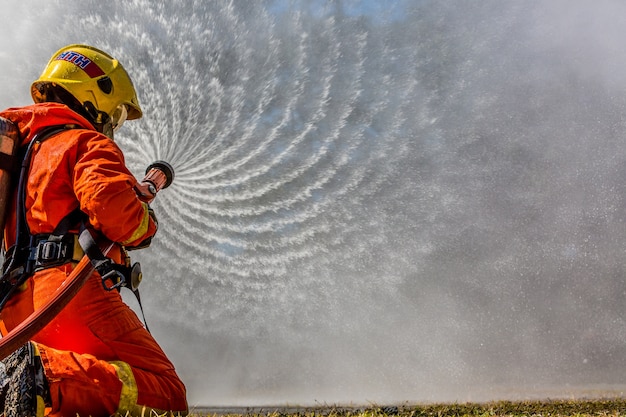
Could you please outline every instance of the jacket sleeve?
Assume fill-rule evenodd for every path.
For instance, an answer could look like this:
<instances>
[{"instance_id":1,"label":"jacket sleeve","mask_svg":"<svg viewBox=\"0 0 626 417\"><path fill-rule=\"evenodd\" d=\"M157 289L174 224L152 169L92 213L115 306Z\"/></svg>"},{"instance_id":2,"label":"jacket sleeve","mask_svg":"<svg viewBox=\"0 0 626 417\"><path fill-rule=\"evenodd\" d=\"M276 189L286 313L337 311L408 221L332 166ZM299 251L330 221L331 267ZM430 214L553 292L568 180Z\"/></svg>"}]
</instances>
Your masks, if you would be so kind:
<instances>
[{"instance_id":1,"label":"jacket sleeve","mask_svg":"<svg viewBox=\"0 0 626 417\"><path fill-rule=\"evenodd\" d=\"M149 239L156 233L157 225L154 217L150 215L150 211L147 204L139 200L133 188L138 182L125 165L123 153L115 143L106 136L90 131L82 131L81 136L78 141L77 159L73 171L73 178L74 190L82 211L88 215L91 225L111 240L126 246L135 246Z\"/></svg>"}]
</instances>

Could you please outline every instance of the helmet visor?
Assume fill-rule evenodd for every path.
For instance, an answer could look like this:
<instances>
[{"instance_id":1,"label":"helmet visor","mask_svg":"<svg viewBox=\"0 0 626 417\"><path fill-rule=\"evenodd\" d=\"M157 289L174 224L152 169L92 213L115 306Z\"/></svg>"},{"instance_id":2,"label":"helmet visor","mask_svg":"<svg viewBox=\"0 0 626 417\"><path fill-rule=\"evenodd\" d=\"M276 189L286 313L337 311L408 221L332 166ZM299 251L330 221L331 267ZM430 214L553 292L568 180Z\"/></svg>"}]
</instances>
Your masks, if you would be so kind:
<instances>
[{"instance_id":1,"label":"helmet visor","mask_svg":"<svg viewBox=\"0 0 626 417\"><path fill-rule=\"evenodd\" d=\"M113 112L111 115L111 122L114 133L118 131L118 130L124 123L127 119L128 115L127 108L125 104L120 104Z\"/></svg>"}]
</instances>

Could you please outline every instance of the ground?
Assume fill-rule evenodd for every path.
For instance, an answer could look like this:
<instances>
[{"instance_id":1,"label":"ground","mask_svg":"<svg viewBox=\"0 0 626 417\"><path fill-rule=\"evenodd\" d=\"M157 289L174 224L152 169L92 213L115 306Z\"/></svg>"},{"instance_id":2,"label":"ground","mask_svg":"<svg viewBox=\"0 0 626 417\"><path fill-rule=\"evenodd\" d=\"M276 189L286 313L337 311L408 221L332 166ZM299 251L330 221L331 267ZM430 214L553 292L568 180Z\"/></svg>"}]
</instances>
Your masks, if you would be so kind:
<instances>
[{"instance_id":1,"label":"ground","mask_svg":"<svg viewBox=\"0 0 626 417\"><path fill-rule=\"evenodd\" d=\"M481 416L549 416L553 417L570 416L582 417L591 416L626 416L626 398L608 398L606 399L589 399L522 401L518 402L506 401L483 403L427 404L419 405L372 405L361 407L326 406L301 408L296 406L283 407L229 408L213 408L192 409L190 414L195 417L214 416L255 416L278 417L314 417L318 416L335 417L408 417Z\"/></svg>"}]
</instances>

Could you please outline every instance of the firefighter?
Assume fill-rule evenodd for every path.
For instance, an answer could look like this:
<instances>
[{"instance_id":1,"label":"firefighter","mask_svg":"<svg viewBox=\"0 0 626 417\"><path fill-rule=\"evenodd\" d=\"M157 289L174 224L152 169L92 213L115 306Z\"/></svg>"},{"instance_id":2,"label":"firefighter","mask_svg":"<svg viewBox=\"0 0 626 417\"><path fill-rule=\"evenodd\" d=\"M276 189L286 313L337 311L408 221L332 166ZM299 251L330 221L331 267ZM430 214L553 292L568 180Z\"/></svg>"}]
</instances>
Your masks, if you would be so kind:
<instances>
[{"instance_id":1,"label":"firefighter","mask_svg":"<svg viewBox=\"0 0 626 417\"><path fill-rule=\"evenodd\" d=\"M0 113L19 128L22 149L32 145L32 154L23 197L24 214L11 210L6 221L4 238L6 253L4 274L24 274L26 261L36 266L22 285L13 293L0 313L0 332L7 334L44 303L69 275L83 254L77 241L80 219L92 229L116 244L108 255L117 265L128 265L128 250L146 247L157 230L156 218L150 206L140 198L140 185L125 165L123 153L113 140L115 131L127 120L139 119L142 114L131 79L120 63L103 51L87 45L69 45L56 52L31 88L34 105L8 109ZM135 314L122 300L118 291L106 289L98 273L94 273L68 305L29 342L5 359L0 382L0 399L4 400L4 416L89 416L173 414L187 414L186 391L171 362ZM32 141L43 132L49 136L44 140ZM39 250L53 246L60 249L52 252ZM19 243L28 240L28 249L21 248ZM28 261L18 253L31 253ZM51 132L45 129L50 126L58 126ZM25 224L18 228L20 216Z\"/></svg>"}]
</instances>

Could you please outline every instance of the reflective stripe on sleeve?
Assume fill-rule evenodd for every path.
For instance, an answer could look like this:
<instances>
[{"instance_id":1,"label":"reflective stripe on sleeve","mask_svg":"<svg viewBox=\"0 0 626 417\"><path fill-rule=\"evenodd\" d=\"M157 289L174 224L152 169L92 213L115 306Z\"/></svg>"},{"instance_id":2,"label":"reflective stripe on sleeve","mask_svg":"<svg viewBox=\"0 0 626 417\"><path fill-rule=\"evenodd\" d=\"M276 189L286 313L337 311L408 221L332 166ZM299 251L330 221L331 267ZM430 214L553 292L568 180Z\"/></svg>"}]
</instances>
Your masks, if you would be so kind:
<instances>
[{"instance_id":1,"label":"reflective stripe on sleeve","mask_svg":"<svg viewBox=\"0 0 626 417\"><path fill-rule=\"evenodd\" d=\"M188 414L185 412L173 412L161 410L142 405L137 404L138 396L138 390L135 378L131 368L127 363L120 361L111 361L110 363L116 370L117 376L122 382L122 388L118 408L114 416L125 417L153 417L158 416L181 417Z\"/></svg>"},{"instance_id":2,"label":"reflective stripe on sleeve","mask_svg":"<svg viewBox=\"0 0 626 417\"><path fill-rule=\"evenodd\" d=\"M119 415L123 415L137 408L138 391L135 379L131 368L127 363L120 361L113 361L109 363L116 369L117 376L122 382L122 388L117 412Z\"/></svg>"},{"instance_id":3,"label":"reflective stripe on sleeve","mask_svg":"<svg viewBox=\"0 0 626 417\"><path fill-rule=\"evenodd\" d=\"M138 240L142 237L148 232L150 215L149 217L149 211L147 203L142 202L143 212L143 217L141 223L138 227L133 233L130 238L123 242L122 241L122 245L126 245L130 243Z\"/></svg>"}]
</instances>

